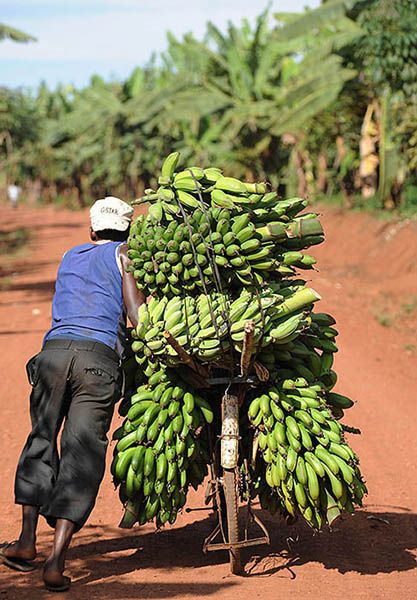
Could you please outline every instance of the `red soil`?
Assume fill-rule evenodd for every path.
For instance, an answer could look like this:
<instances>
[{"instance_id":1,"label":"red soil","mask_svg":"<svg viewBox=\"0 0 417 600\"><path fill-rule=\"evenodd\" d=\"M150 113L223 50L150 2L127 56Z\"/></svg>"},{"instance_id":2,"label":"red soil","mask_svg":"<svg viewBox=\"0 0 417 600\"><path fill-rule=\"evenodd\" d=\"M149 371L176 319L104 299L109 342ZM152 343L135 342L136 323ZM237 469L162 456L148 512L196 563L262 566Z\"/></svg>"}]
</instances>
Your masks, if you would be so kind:
<instances>
[{"instance_id":1,"label":"red soil","mask_svg":"<svg viewBox=\"0 0 417 600\"><path fill-rule=\"evenodd\" d=\"M245 577L230 576L226 552L202 554L201 544L214 525L204 512L183 513L174 525L157 534L151 525L126 531L117 528L122 509L107 472L94 510L86 526L75 537L68 556L67 571L74 581L68 596L73 599L98 598L105 600L184 598L260 598L270 600L280 597L299 599L368 599L397 598L409 600L417 597L416 557L417 541L416 389L417 255L417 226L413 222L384 223L362 214L348 214L325 207L322 219L327 235L327 243L311 252L319 259L320 270L311 276L315 289L322 295L321 310L330 312L337 318L339 352L335 366L340 378L336 390L359 401L347 414L344 422L362 429L362 436L350 436L350 442L361 458L361 468L370 491L363 508L350 517L337 522L334 531L315 535L301 522L290 528L281 519L262 514L272 536L271 547L257 546L246 552ZM13 505L13 480L17 460L29 430L28 396L30 392L23 367L28 358L37 352L50 321L50 306L58 263L66 248L87 240L89 215L48 208L34 210L21 207L13 212L3 208L4 228L9 229L24 225L34 230L28 253L17 260L0 294L0 355L2 396L0 450L3 461L0 495L1 541L16 539L19 529L20 508ZM40 569L25 575L0 566L0 597L9 600L36 600L50 596L42 586ZM39 568L47 554L53 536L42 519L38 535ZM189 506L202 506L202 491L191 494ZM113 429L120 424L120 417L114 416Z\"/></svg>"}]
</instances>

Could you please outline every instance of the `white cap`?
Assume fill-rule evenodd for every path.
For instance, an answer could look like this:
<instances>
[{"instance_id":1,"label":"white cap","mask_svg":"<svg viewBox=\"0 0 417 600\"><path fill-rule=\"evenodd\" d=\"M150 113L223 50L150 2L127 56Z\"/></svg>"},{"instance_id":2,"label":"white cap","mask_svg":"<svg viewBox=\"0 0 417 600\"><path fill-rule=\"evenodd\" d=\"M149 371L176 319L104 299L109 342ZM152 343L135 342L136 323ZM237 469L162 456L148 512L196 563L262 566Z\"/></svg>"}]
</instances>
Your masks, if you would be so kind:
<instances>
[{"instance_id":1,"label":"white cap","mask_svg":"<svg viewBox=\"0 0 417 600\"><path fill-rule=\"evenodd\" d=\"M99 231L107 229L112 229L120 231L126 230L129 226L132 220L133 212L133 208L119 198L109 196L102 199L97 200L90 209L90 218L93 231Z\"/></svg>"}]
</instances>

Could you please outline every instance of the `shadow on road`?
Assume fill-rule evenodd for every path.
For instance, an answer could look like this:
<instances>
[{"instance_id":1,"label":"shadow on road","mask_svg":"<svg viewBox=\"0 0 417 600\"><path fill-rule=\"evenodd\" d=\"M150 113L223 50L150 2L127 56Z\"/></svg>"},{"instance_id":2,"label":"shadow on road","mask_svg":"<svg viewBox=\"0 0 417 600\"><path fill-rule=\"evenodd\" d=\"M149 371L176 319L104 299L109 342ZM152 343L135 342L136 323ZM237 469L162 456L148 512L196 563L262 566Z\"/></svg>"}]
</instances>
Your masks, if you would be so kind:
<instances>
[{"instance_id":1,"label":"shadow on road","mask_svg":"<svg viewBox=\"0 0 417 600\"><path fill-rule=\"evenodd\" d=\"M83 228L88 230L88 218L85 223L83 222L77 223L59 222L43 224L35 224L31 226L32 230L40 231L44 229L56 230L57 229L66 229L64 230L73 229L78 229Z\"/></svg>"},{"instance_id":2,"label":"shadow on road","mask_svg":"<svg viewBox=\"0 0 417 600\"><path fill-rule=\"evenodd\" d=\"M279 530L276 525L271 527L271 521L265 519L271 534L271 547L259 547L252 553L246 566L247 575L270 575L286 570L295 578L294 569L310 562L319 562L327 569L334 569L341 573L354 572L364 575L375 575L379 573L388 573L411 570L416 568L415 550L417 549L417 515L409 512L380 512L382 507L378 507L375 512L368 508L336 522L332 531L324 531L314 535L304 523L297 524L290 528ZM286 536L283 548L283 532Z\"/></svg>"},{"instance_id":3,"label":"shadow on road","mask_svg":"<svg viewBox=\"0 0 417 600\"><path fill-rule=\"evenodd\" d=\"M47 261L40 261L36 263L31 262L26 259L19 258L4 264L0 264L0 277L5 277L28 274L34 274L42 270L52 264L56 265L57 264L55 260Z\"/></svg>"},{"instance_id":4,"label":"shadow on road","mask_svg":"<svg viewBox=\"0 0 417 600\"><path fill-rule=\"evenodd\" d=\"M126 531L105 527L104 532L94 525L88 525L75 537L73 546L68 553L68 569L73 577L72 597L77 598L87 583L89 592L104 581L103 597L118 600L137 597L145 599L171 598L189 593L196 597L214 594L224 587L233 585L242 580L234 579L223 581L220 577L212 583L171 583L163 579L164 574L183 569L197 569L227 563L228 558L225 551L202 554L202 543L213 527L213 520L209 518L180 527L168 529L159 532L137 529ZM275 576L295 579L304 564L317 562L342 574L350 571L370 575L411 570L417 568L413 551L417 548L417 514L390 511L376 512L361 510L351 517L338 521L332 532L315 534L301 522L289 528L282 520L262 515L271 535L271 546L253 547L245 552L245 577ZM10 588L16 591L16 597L8 592L7 599L27 600L23 590L31 588L31 599L43 598L43 589L40 582L41 570L23 576L9 571L1 566L1 589ZM44 532L40 537L40 551L46 556L52 535ZM140 582L127 583L123 577L138 571L144 571ZM153 570L155 582L148 581Z\"/></svg>"},{"instance_id":5,"label":"shadow on road","mask_svg":"<svg viewBox=\"0 0 417 600\"><path fill-rule=\"evenodd\" d=\"M410 513L374 512L362 510L352 516L336 522L333 530L315 534L304 522L289 527L280 519L273 519L260 513L271 535L271 545L254 547L245 551L248 563L247 574L271 573L271 568L263 569L261 564L278 553L280 561L278 568L272 567L272 572L286 568L300 566L309 562L321 562L326 569L335 569L342 573L353 571L363 574L387 573L417 568L413 552L417 547L417 515ZM143 534L137 529L137 535L106 540L102 539L75 547L71 551L71 558L84 558L92 568L92 572L99 568L99 563L94 566L94 556L103 557L106 553L137 549L135 553L112 561L112 566L120 572L128 572L129 568L195 568L227 562L226 552L202 553L202 544L213 528L213 520L208 518L179 528Z\"/></svg>"},{"instance_id":6,"label":"shadow on road","mask_svg":"<svg viewBox=\"0 0 417 600\"><path fill-rule=\"evenodd\" d=\"M36 282L22 282L11 283L9 287L8 286L8 291L19 291L36 292L40 294L53 295L55 288L55 279L51 279L53 280L48 280Z\"/></svg>"},{"instance_id":7,"label":"shadow on road","mask_svg":"<svg viewBox=\"0 0 417 600\"><path fill-rule=\"evenodd\" d=\"M20 330L8 330L0 331L0 336L11 335L25 335L29 332L28 331L24 329ZM31 329L30 332L32 334L37 333L41 334L45 334L45 329L34 329L36 330Z\"/></svg>"}]
</instances>

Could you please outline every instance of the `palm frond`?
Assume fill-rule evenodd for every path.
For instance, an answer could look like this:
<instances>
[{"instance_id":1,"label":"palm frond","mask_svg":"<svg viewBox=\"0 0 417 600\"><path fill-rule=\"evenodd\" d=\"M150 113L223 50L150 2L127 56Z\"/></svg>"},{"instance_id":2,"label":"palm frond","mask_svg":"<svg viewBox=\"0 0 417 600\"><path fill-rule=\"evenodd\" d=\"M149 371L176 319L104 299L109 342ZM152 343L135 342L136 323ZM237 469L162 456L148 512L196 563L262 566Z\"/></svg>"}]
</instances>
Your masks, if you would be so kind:
<instances>
[{"instance_id":1,"label":"palm frond","mask_svg":"<svg viewBox=\"0 0 417 600\"><path fill-rule=\"evenodd\" d=\"M25 43L31 41L37 41L37 38L31 35L24 32L1 23L0 24L0 40L6 39L10 39L16 42Z\"/></svg>"}]
</instances>

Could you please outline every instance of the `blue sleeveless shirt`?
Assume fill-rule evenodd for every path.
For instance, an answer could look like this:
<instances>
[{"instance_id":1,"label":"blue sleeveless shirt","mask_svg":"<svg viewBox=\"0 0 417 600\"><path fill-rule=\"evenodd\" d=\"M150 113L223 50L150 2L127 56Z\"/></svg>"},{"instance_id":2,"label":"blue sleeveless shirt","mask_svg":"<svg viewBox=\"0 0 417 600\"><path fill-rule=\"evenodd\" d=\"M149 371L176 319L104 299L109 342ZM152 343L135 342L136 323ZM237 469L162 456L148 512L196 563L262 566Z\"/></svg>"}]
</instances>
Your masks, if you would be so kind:
<instances>
[{"instance_id":1,"label":"blue sleeveless shirt","mask_svg":"<svg viewBox=\"0 0 417 600\"><path fill-rule=\"evenodd\" d=\"M126 313L122 292L122 278L116 258L121 242L109 242L97 245L89 243L77 246L66 252L58 270L55 293L52 304L52 324L43 341L57 337L88 339L104 343L121 354L120 338L123 334L126 324Z\"/></svg>"}]
</instances>

